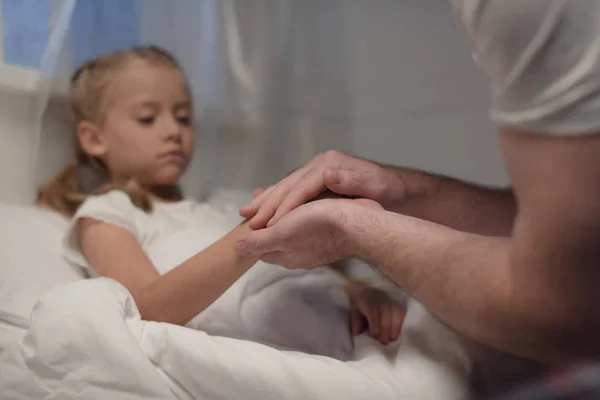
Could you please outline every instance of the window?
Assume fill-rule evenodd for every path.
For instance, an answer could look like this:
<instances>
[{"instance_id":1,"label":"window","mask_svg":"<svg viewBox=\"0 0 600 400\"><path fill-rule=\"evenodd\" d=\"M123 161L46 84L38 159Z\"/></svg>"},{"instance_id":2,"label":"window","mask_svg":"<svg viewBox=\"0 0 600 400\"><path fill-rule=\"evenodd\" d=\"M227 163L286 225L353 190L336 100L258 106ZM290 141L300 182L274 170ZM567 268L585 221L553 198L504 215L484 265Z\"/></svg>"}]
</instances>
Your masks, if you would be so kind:
<instances>
[{"instance_id":1,"label":"window","mask_svg":"<svg viewBox=\"0 0 600 400\"><path fill-rule=\"evenodd\" d=\"M74 52L76 64L97 56L102 53L132 46L139 44L138 29L138 0L78 0L72 20L72 28L74 43Z\"/></svg>"},{"instance_id":2,"label":"window","mask_svg":"<svg viewBox=\"0 0 600 400\"><path fill-rule=\"evenodd\" d=\"M48 1L28 0L4 0L0 3L2 7L1 11L2 17L1 23L2 35L3 61L8 64L33 68L39 67L40 59L47 41L49 34L49 14Z\"/></svg>"},{"instance_id":3,"label":"window","mask_svg":"<svg viewBox=\"0 0 600 400\"><path fill-rule=\"evenodd\" d=\"M53 0L0 0L1 25L0 86L19 86L25 89L33 89L38 75L36 71L40 66L40 62L50 34L50 18L53 4L58 4ZM74 61L78 64L103 52L129 47L138 44L138 16L139 0L78 0L75 7L71 27Z\"/></svg>"}]
</instances>

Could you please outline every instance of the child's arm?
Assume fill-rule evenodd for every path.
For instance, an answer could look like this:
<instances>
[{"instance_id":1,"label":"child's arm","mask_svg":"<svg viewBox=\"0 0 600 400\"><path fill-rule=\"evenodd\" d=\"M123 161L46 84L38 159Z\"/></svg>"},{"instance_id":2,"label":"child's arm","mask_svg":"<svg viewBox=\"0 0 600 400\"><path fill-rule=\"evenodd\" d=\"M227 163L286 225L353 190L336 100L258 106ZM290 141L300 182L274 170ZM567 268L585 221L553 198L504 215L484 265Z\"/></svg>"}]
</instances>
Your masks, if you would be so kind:
<instances>
[{"instance_id":1,"label":"child's arm","mask_svg":"<svg viewBox=\"0 0 600 400\"><path fill-rule=\"evenodd\" d=\"M116 280L125 286L131 293L143 319L182 325L206 308L222 294L258 260L255 258L245 258L237 256L234 247L236 241L250 230L244 222L215 243L164 275L160 275L143 250L134 236L124 229L89 218L84 218L78 223L78 228L81 250L95 270L102 276Z\"/></svg>"}]
</instances>

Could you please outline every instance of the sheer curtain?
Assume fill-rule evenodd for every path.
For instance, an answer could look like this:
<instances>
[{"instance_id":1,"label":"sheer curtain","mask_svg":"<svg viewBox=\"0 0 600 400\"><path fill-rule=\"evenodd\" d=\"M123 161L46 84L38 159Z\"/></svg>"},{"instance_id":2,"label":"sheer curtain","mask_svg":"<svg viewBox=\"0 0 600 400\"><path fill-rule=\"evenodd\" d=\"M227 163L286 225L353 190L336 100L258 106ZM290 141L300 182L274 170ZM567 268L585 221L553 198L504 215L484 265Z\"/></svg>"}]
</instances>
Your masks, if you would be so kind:
<instances>
[{"instance_id":1,"label":"sheer curtain","mask_svg":"<svg viewBox=\"0 0 600 400\"><path fill-rule=\"evenodd\" d=\"M66 110L65 96L68 86L68 78L78 63L75 50L84 48L89 57L114 49L114 30L128 28L136 31L138 43L158 45L172 52L181 62L189 77L192 86L198 120L196 156L183 185L190 195L202 196L215 187L248 189L269 184L308 160L318 152L333 148L352 152L351 129L351 99L348 93L341 2L324 3L314 0L299 1L287 0L180 0L169 2L162 0L138 0L129 22L123 14L116 20L102 7L114 7L118 2L107 0L95 3L94 10L83 17L77 12L79 0L52 0L51 33L42 61L37 107L37 184L49 177L70 160L69 133L56 127L66 124L60 110ZM95 18L84 23L76 18Z\"/></svg>"}]
</instances>

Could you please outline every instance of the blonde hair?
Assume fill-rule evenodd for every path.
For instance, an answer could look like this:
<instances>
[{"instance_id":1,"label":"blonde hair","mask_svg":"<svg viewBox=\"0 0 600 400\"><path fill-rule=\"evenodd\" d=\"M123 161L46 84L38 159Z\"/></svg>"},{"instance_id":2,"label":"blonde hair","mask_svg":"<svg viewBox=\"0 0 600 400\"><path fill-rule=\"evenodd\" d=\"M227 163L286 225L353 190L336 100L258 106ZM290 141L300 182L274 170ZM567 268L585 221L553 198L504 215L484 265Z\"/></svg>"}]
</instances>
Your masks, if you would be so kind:
<instances>
[{"instance_id":1,"label":"blonde hair","mask_svg":"<svg viewBox=\"0 0 600 400\"><path fill-rule=\"evenodd\" d=\"M105 193L117 188L128 194L133 204L147 212L151 212L151 202L140 184L133 180L125 182L110 182L107 168L101 160L89 156L81 147L76 132L78 124L83 121L102 122L106 109L106 91L115 72L139 61L146 62L155 65L165 65L181 70L177 60L166 51L154 46L136 48L108 53L83 64L72 76L69 101L73 130L73 144L75 152L75 161L66 167L39 189L36 204L42 207L49 208L71 218L89 195Z\"/></svg>"}]
</instances>

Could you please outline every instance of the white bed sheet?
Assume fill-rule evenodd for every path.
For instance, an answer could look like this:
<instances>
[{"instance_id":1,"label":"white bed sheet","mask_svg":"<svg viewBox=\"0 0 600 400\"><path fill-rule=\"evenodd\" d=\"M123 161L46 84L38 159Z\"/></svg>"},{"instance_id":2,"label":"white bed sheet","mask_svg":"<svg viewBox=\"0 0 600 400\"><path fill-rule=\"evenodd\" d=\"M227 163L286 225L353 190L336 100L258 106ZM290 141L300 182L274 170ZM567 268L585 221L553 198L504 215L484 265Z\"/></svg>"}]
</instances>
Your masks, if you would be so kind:
<instances>
[{"instance_id":1,"label":"white bed sheet","mask_svg":"<svg viewBox=\"0 0 600 400\"><path fill-rule=\"evenodd\" d=\"M3 399L129 399L133 398L156 399L266 400L297 399L468 399L467 382L471 364L460 340L434 319L416 302L410 302L402 337L394 346L383 347L366 335L356 339L356 361L342 362L331 358L278 350L252 342L208 335L204 332L170 324L142 321L128 291L115 281L102 278L61 285L47 293L34 307L28 332L0 356L0 391Z\"/></svg>"}]
</instances>

